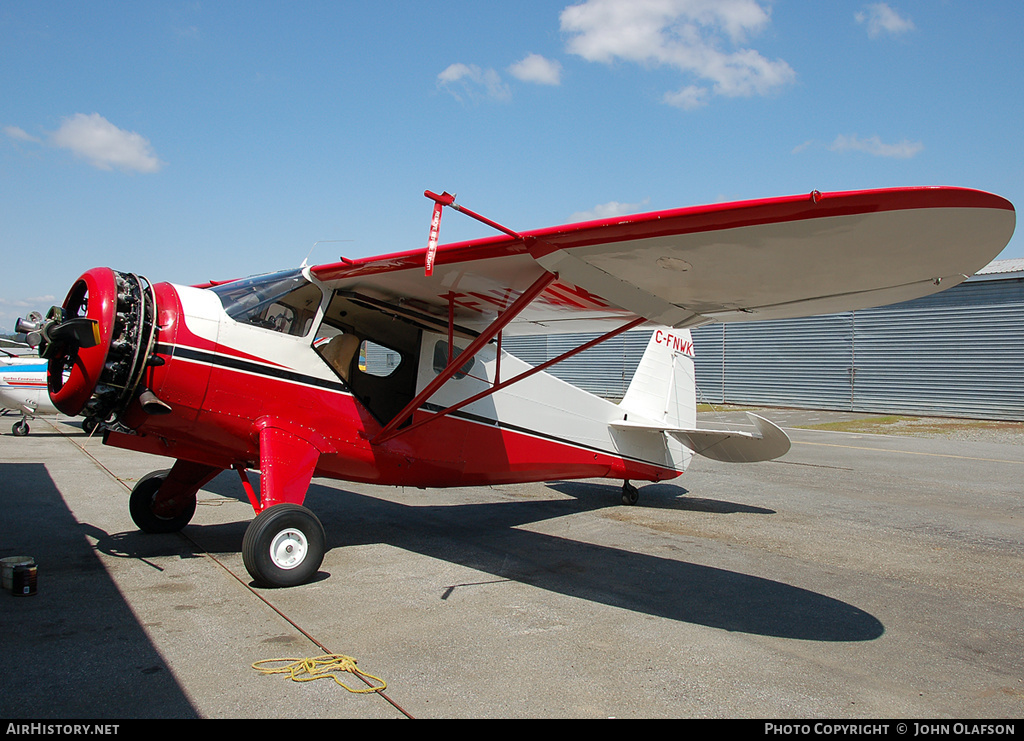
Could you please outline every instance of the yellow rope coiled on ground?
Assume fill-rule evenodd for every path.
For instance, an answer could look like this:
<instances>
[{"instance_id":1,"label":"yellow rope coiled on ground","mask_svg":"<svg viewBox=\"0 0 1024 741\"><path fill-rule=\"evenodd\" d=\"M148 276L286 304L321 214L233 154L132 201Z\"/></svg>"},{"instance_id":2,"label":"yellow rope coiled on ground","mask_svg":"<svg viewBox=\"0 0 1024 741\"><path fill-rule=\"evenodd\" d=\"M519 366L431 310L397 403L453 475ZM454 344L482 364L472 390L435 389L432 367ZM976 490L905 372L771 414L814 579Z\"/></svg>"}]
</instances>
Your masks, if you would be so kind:
<instances>
[{"instance_id":1,"label":"yellow rope coiled on ground","mask_svg":"<svg viewBox=\"0 0 1024 741\"><path fill-rule=\"evenodd\" d=\"M347 656L335 654L329 654L314 658L289 658L267 659L253 663L252 668L264 674L288 674L293 682L306 682L326 678L330 678L350 692L359 694L384 691L387 685L382 679L361 671L357 668L355 659ZM358 689L352 688L340 680L337 675L340 672L347 672L376 682L380 685ZM281 663L288 662L284 667L268 667L264 665Z\"/></svg>"}]
</instances>

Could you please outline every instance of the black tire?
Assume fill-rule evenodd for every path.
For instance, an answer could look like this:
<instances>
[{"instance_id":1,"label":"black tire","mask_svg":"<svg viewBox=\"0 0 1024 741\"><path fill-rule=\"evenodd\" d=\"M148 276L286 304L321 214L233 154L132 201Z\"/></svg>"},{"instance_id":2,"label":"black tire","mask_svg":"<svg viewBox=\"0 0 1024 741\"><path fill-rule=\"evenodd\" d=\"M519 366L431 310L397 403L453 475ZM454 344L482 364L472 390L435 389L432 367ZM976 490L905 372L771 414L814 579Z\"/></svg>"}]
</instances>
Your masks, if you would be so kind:
<instances>
[{"instance_id":1,"label":"black tire","mask_svg":"<svg viewBox=\"0 0 1024 741\"><path fill-rule=\"evenodd\" d=\"M12 431L15 436L27 436L30 430L29 426L25 420L20 420L14 424L12 428Z\"/></svg>"},{"instance_id":2,"label":"black tire","mask_svg":"<svg viewBox=\"0 0 1024 741\"><path fill-rule=\"evenodd\" d=\"M147 533L168 533L179 532L191 521L196 509L196 495L194 495L180 503L174 512L154 512L154 500L161 486L169 474L169 470L155 471L145 476L137 482L131 493L129 501L129 511L133 520L140 530Z\"/></svg>"},{"instance_id":3,"label":"black tire","mask_svg":"<svg viewBox=\"0 0 1024 741\"><path fill-rule=\"evenodd\" d=\"M625 482L622 490L622 504L629 506L635 505L638 501L639 497L639 490L628 482Z\"/></svg>"},{"instance_id":4,"label":"black tire","mask_svg":"<svg viewBox=\"0 0 1024 741\"><path fill-rule=\"evenodd\" d=\"M244 565L257 585L271 588L295 586L308 582L318 571L326 551L324 530L318 518L309 510L299 505L285 503L273 506L260 513L249 525L243 538L242 551Z\"/></svg>"}]
</instances>

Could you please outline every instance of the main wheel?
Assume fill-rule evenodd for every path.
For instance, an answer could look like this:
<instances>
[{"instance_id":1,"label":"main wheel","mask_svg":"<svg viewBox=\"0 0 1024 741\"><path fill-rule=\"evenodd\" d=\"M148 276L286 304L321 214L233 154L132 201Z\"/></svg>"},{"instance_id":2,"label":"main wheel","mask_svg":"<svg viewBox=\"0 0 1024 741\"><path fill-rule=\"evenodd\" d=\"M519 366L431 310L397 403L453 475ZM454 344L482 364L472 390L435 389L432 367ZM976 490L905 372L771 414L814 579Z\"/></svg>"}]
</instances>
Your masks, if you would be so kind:
<instances>
[{"instance_id":1,"label":"main wheel","mask_svg":"<svg viewBox=\"0 0 1024 741\"><path fill-rule=\"evenodd\" d=\"M627 481L625 480L622 491L622 503L628 506L635 505L639 498L639 490Z\"/></svg>"},{"instance_id":2,"label":"main wheel","mask_svg":"<svg viewBox=\"0 0 1024 741\"><path fill-rule=\"evenodd\" d=\"M169 469L150 473L138 481L131 493L129 500L129 512L134 522L145 533L165 533L178 532L190 522L195 512L197 503L195 494L180 501L156 502L156 496L169 473Z\"/></svg>"},{"instance_id":3,"label":"main wheel","mask_svg":"<svg viewBox=\"0 0 1024 741\"><path fill-rule=\"evenodd\" d=\"M250 524L243 538L242 553L245 567L258 585L268 587L287 587L302 584L310 580L317 572L323 560L326 540L322 524L312 512L299 505L285 503L273 506L260 513Z\"/></svg>"}]
</instances>

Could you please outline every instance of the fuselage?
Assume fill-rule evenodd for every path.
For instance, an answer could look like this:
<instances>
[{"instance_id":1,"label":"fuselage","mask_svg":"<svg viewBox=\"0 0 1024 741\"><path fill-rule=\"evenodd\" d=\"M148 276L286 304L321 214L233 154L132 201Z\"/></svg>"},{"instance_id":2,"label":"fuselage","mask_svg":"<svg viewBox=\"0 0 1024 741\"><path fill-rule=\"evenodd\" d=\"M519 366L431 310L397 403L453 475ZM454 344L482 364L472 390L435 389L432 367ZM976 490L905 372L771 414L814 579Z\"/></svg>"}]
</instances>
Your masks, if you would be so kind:
<instances>
[{"instance_id":1,"label":"fuselage","mask_svg":"<svg viewBox=\"0 0 1024 741\"><path fill-rule=\"evenodd\" d=\"M382 442L373 439L448 362L449 336L377 307L368 298L339 291L295 272L203 289L162 283L154 286L157 314L156 342L142 384L170 407L170 413L153 415L135 401L105 436L108 444L218 467L260 466L259 429L269 424L307 442L319 452L315 475L363 482L424 487L458 486L572 478L608 477L620 479L664 480L681 474L690 454L673 441L612 429L609 424L624 417L620 407L544 373L537 373L448 414L443 410L531 368L490 342L411 416L392 438ZM344 334L354 338L343 370L330 350ZM456 355L470 340L452 336Z\"/></svg>"}]
</instances>

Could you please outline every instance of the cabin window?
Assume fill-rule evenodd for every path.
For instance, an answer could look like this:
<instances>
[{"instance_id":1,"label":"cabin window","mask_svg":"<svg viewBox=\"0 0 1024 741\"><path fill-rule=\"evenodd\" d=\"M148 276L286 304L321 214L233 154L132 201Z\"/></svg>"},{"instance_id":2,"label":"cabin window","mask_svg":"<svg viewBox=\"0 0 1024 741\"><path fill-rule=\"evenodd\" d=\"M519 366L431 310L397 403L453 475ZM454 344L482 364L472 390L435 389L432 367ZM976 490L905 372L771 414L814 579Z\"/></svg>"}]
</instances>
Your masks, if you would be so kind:
<instances>
[{"instance_id":1,"label":"cabin window","mask_svg":"<svg viewBox=\"0 0 1024 741\"><path fill-rule=\"evenodd\" d=\"M432 364L435 375L440 373L448 366L448 350L449 346L446 341L437 341L434 346ZM461 379L470 374L475 364L475 357L471 357L455 372L454 377L457 380ZM454 350L454 357L457 357L464 351L455 345Z\"/></svg>"},{"instance_id":2,"label":"cabin window","mask_svg":"<svg viewBox=\"0 0 1024 741\"><path fill-rule=\"evenodd\" d=\"M212 291L218 295L227 314L236 321L293 336L305 336L311 328L322 299L321 290L305 278L299 270L291 270L282 272L248 278L212 287Z\"/></svg>"},{"instance_id":3,"label":"cabin window","mask_svg":"<svg viewBox=\"0 0 1024 741\"><path fill-rule=\"evenodd\" d=\"M420 328L357 294L336 290L316 331L313 348L343 381L355 397L383 424L391 420L412 400L415 390L420 339Z\"/></svg>"},{"instance_id":4,"label":"cabin window","mask_svg":"<svg viewBox=\"0 0 1024 741\"><path fill-rule=\"evenodd\" d=\"M367 340L361 343L359 351L358 369L370 375L382 378L390 377L398 368L402 361L402 356L397 351L374 342Z\"/></svg>"}]
</instances>

